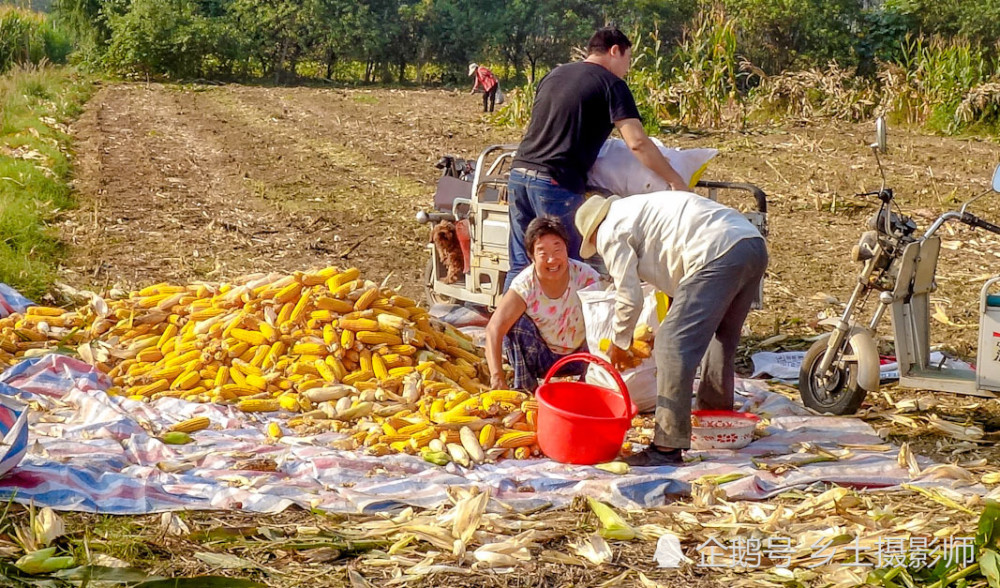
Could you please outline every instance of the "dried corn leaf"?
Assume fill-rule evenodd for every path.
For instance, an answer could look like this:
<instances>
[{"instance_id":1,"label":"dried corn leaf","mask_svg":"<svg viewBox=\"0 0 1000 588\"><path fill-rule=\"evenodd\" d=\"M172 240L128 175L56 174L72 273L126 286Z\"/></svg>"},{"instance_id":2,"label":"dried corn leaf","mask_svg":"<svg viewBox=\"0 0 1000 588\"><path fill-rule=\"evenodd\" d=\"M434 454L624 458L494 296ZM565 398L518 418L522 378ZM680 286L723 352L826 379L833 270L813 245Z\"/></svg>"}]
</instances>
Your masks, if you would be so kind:
<instances>
[{"instance_id":1,"label":"dried corn leaf","mask_svg":"<svg viewBox=\"0 0 1000 588\"><path fill-rule=\"evenodd\" d=\"M595 533L583 539L580 543L570 544L574 549L576 554L585 558L593 564L599 566L612 559L613 554L609 545L599 534Z\"/></svg>"},{"instance_id":2,"label":"dried corn leaf","mask_svg":"<svg viewBox=\"0 0 1000 588\"><path fill-rule=\"evenodd\" d=\"M919 493L951 509L970 514L976 514L955 500L945 495L943 490L924 488L910 484L903 484L902 487L909 490Z\"/></svg>"}]
</instances>

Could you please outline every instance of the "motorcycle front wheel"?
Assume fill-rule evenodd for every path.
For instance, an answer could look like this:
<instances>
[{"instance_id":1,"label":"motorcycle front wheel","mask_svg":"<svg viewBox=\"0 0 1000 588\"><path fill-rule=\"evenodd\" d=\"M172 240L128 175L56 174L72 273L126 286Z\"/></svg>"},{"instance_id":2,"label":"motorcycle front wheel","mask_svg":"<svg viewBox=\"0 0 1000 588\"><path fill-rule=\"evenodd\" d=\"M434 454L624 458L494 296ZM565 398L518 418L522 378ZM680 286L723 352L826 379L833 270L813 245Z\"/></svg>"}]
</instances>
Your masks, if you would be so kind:
<instances>
[{"instance_id":1,"label":"motorcycle front wheel","mask_svg":"<svg viewBox=\"0 0 1000 588\"><path fill-rule=\"evenodd\" d=\"M800 370L798 387L804 405L818 412L839 415L854 414L865 399L867 391L858 385L858 361L842 360L846 356L853 356L854 352L848 340L843 345L827 374L819 374L819 366L826 351L830 335L828 334L815 342L804 357Z\"/></svg>"}]
</instances>

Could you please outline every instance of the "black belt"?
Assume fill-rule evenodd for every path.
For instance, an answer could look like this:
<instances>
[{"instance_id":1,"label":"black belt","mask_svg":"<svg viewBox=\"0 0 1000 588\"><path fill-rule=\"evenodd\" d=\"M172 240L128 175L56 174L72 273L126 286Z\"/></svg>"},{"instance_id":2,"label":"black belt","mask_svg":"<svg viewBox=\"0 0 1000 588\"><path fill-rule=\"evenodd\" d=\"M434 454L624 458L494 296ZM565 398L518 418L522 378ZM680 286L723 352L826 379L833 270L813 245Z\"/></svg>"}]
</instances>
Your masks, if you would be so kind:
<instances>
[{"instance_id":1,"label":"black belt","mask_svg":"<svg viewBox=\"0 0 1000 588\"><path fill-rule=\"evenodd\" d=\"M517 172L531 178L546 180L553 180L552 176L547 172L539 170L529 169L520 167L516 167L511 169L512 172Z\"/></svg>"}]
</instances>

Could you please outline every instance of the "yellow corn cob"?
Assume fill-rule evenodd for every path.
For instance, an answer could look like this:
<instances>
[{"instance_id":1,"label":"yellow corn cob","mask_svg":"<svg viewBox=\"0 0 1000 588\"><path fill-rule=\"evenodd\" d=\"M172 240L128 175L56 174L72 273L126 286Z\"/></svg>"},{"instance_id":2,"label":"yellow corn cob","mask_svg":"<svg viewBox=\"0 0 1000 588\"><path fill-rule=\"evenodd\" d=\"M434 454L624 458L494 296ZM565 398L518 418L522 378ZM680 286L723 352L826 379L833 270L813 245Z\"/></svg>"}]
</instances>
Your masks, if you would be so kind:
<instances>
[{"instance_id":1,"label":"yellow corn cob","mask_svg":"<svg viewBox=\"0 0 1000 588\"><path fill-rule=\"evenodd\" d=\"M336 316L336 314L328 310L315 310L309 313L307 325L311 325L315 329L318 324L327 323L333 320Z\"/></svg>"},{"instance_id":2,"label":"yellow corn cob","mask_svg":"<svg viewBox=\"0 0 1000 588\"><path fill-rule=\"evenodd\" d=\"M63 315L66 311L63 309L54 307L38 306L31 306L26 309L25 316L34 316L57 317Z\"/></svg>"},{"instance_id":3,"label":"yellow corn cob","mask_svg":"<svg viewBox=\"0 0 1000 588\"><path fill-rule=\"evenodd\" d=\"M465 391L460 391L453 394L450 398L446 399L445 408L446 411L450 411L454 409L470 398L470 394Z\"/></svg>"},{"instance_id":4,"label":"yellow corn cob","mask_svg":"<svg viewBox=\"0 0 1000 588\"><path fill-rule=\"evenodd\" d=\"M147 370L137 370L130 372L130 376L138 376L144 373L151 379L162 379L170 382L181 374L187 370L184 365L173 366L168 368L152 369L156 368L157 364L138 364L150 368ZM193 368L195 364L191 364Z\"/></svg>"},{"instance_id":5,"label":"yellow corn cob","mask_svg":"<svg viewBox=\"0 0 1000 588\"><path fill-rule=\"evenodd\" d=\"M233 397L242 397L255 395L260 393L259 390L246 386L242 386L238 384L228 384L220 387L219 390L220 392Z\"/></svg>"},{"instance_id":6,"label":"yellow corn cob","mask_svg":"<svg viewBox=\"0 0 1000 588\"><path fill-rule=\"evenodd\" d=\"M249 343L240 341L231 346L227 350L227 354L231 357L240 357L249 349L251 349L251 345Z\"/></svg>"},{"instance_id":7,"label":"yellow corn cob","mask_svg":"<svg viewBox=\"0 0 1000 588\"><path fill-rule=\"evenodd\" d=\"M420 423L408 424L397 428L397 433L403 435L411 436L423 430L428 430L432 432L435 437L436 433L433 428L429 426L425 421Z\"/></svg>"},{"instance_id":8,"label":"yellow corn cob","mask_svg":"<svg viewBox=\"0 0 1000 588\"><path fill-rule=\"evenodd\" d=\"M163 353L159 348L155 347L144 349L136 355L136 360L142 362L156 362L163 359Z\"/></svg>"},{"instance_id":9,"label":"yellow corn cob","mask_svg":"<svg viewBox=\"0 0 1000 588\"><path fill-rule=\"evenodd\" d=\"M307 288L301 295L294 307L289 317L289 320L294 322L300 320L304 315L312 293L312 288Z\"/></svg>"},{"instance_id":10,"label":"yellow corn cob","mask_svg":"<svg viewBox=\"0 0 1000 588\"><path fill-rule=\"evenodd\" d=\"M319 376L328 382L334 382L339 381L331 367L323 359L318 359L313 364Z\"/></svg>"},{"instance_id":11,"label":"yellow corn cob","mask_svg":"<svg viewBox=\"0 0 1000 588\"><path fill-rule=\"evenodd\" d=\"M530 398L523 401L520 406L520 410L526 413L530 411L538 411L538 401L534 398Z\"/></svg>"},{"instance_id":12,"label":"yellow corn cob","mask_svg":"<svg viewBox=\"0 0 1000 588\"><path fill-rule=\"evenodd\" d=\"M307 355L323 356L327 355L329 351L325 345L321 343L303 342L298 342L292 348L292 354Z\"/></svg>"},{"instance_id":13,"label":"yellow corn cob","mask_svg":"<svg viewBox=\"0 0 1000 588\"><path fill-rule=\"evenodd\" d=\"M359 358L360 370L366 372L372 372L374 373L372 361L372 353L368 349L364 349L359 352Z\"/></svg>"},{"instance_id":14,"label":"yellow corn cob","mask_svg":"<svg viewBox=\"0 0 1000 588\"><path fill-rule=\"evenodd\" d=\"M229 382L229 366L222 365L219 369L214 380L214 387L219 388L223 386Z\"/></svg>"},{"instance_id":15,"label":"yellow corn cob","mask_svg":"<svg viewBox=\"0 0 1000 588\"><path fill-rule=\"evenodd\" d=\"M171 367L188 364L200 358L201 353L200 350L195 349L185 353L166 358L163 362L163 367Z\"/></svg>"},{"instance_id":16,"label":"yellow corn cob","mask_svg":"<svg viewBox=\"0 0 1000 588\"><path fill-rule=\"evenodd\" d=\"M407 344L402 344L400 345L391 345L387 347L388 352L405 356L409 356L413 355L417 352L417 348L415 346Z\"/></svg>"},{"instance_id":17,"label":"yellow corn cob","mask_svg":"<svg viewBox=\"0 0 1000 588\"><path fill-rule=\"evenodd\" d=\"M492 424L487 424L480 430L479 439L480 444L484 450L492 448L496 441L497 428Z\"/></svg>"},{"instance_id":18,"label":"yellow corn cob","mask_svg":"<svg viewBox=\"0 0 1000 588\"><path fill-rule=\"evenodd\" d=\"M147 385L135 387L129 389L129 396L135 396L148 397L155 393L167 390L170 386L170 382L164 379L162 380L157 380Z\"/></svg>"},{"instance_id":19,"label":"yellow corn cob","mask_svg":"<svg viewBox=\"0 0 1000 588\"><path fill-rule=\"evenodd\" d=\"M358 331L356 334L356 338L363 343L370 345L384 344L393 345L401 344L402 340L399 336L384 332L370 331Z\"/></svg>"},{"instance_id":20,"label":"yellow corn cob","mask_svg":"<svg viewBox=\"0 0 1000 588\"><path fill-rule=\"evenodd\" d=\"M412 441L416 444L417 448L424 447L433 439L437 437L437 431L431 427L427 427L418 431L414 432L411 436Z\"/></svg>"},{"instance_id":21,"label":"yellow corn cob","mask_svg":"<svg viewBox=\"0 0 1000 588\"><path fill-rule=\"evenodd\" d=\"M291 314L294 309L294 303L290 302L285 304L281 307L279 311L276 319L276 323L283 329L289 324L289 318Z\"/></svg>"},{"instance_id":22,"label":"yellow corn cob","mask_svg":"<svg viewBox=\"0 0 1000 588\"><path fill-rule=\"evenodd\" d=\"M335 329L333 325L329 323L323 326L323 337L324 343L328 346L332 345L336 342L338 342L338 337Z\"/></svg>"},{"instance_id":23,"label":"yellow corn cob","mask_svg":"<svg viewBox=\"0 0 1000 588\"><path fill-rule=\"evenodd\" d=\"M352 292L358 285L358 280L353 280L341 284L333 289L330 290L334 297L342 299ZM353 310L353 303L352 308Z\"/></svg>"},{"instance_id":24,"label":"yellow corn cob","mask_svg":"<svg viewBox=\"0 0 1000 588\"><path fill-rule=\"evenodd\" d=\"M258 331L251 331L249 330L236 328L232 330L231 335L239 341L241 341L253 346L257 346L267 342L267 337L262 333Z\"/></svg>"},{"instance_id":25,"label":"yellow corn cob","mask_svg":"<svg viewBox=\"0 0 1000 588\"><path fill-rule=\"evenodd\" d=\"M280 334L276 328L270 324L265 321L261 321L257 326L258 329L264 337L267 342L273 342L277 340Z\"/></svg>"},{"instance_id":26,"label":"yellow corn cob","mask_svg":"<svg viewBox=\"0 0 1000 588\"><path fill-rule=\"evenodd\" d=\"M315 304L318 309L324 310L340 314L348 313L354 311L354 305L347 301L330 297L322 296L317 299Z\"/></svg>"},{"instance_id":27,"label":"yellow corn cob","mask_svg":"<svg viewBox=\"0 0 1000 588\"><path fill-rule=\"evenodd\" d=\"M254 388L248 384L246 380L246 376L235 364L230 367L229 374L230 379L238 386L245 388Z\"/></svg>"},{"instance_id":28,"label":"yellow corn cob","mask_svg":"<svg viewBox=\"0 0 1000 588\"><path fill-rule=\"evenodd\" d=\"M495 403L504 402L516 405L519 405L528 399L526 394L516 390L507 390L500 389L487 391L480 396L483 408L488 411Z\"/></svg>"},{"instance_id":29,"label":"yellow corn cob","mask_svg":"<svg viewBox=\"0 0 1000 588\"><path fill-rule=\"evenodd\" d=\"M286 393L278 397L280 407L284 410L292 412L298 412L300 409L299 395L292 393Z\"/></svg>"},{"instance_id":30,"label":"yellow corn cob","mask_svg":"<svg viewBox=\"0 0 1000 588\"><path fill-rule=\"evenodd\" d=\"M334 375L334 380L338 381L342 381L345 376L349 373L345 367L341 360L332 355L328 355L325 359L325 361L332 371Z\"/></svg>"},{"instance_id":31,"label":"yellow corn cob","mask_svg":"<svg viewBox=\"0 0 1000 588\"><path fill-rule=\"evenodd\" d=\"M341 333L341 347L344 349L349 349L354 346L355 338L355 334L352 330L344 329Z\"/></svg>"},{"instance_id":32,"label":"yellow corn cob","mask_svg":"<svg viewBox=\"0 0 1000 588\"><path fill-rule=\"evenodd\" d=\"M506 432L496 440L495 446L502 448L518 448L530 446L536 443L536 433L528 431L515 431Z\"/></svg>"},{"instance_id":33,"label":"yellow corn cob","mask_svg":"<svg viewBox=\"0 0 1000 588\"><path fill-rule=\"evenodd\" d=\"M255 388L262 391L267 388L267 380L263 377L259 375L255 374L248 374L245 378L246 384L251 387Z\"/></svg>"},{"instance_id":34,"label":"yellow corn cob","mask_svg":"<svg viewBox=\"0 0 1000 588\"><path fill-rule=\"evenodd\" d=\"M209 418L205 416L196 417L190 418L175 424L168 429L171 431L177 431L189 433L201 430L207 428L211 422Z\"/></svg>"},{"instance_id":35,"label":"yellow corn cob","mask_svg":"<svg viewBox=\"0 0 1000 588\"><path fill-rule=\"evenodd\" d=\"M284 353L286 349L286 344L282 341L277 341L271 345L267 355L261 364L262 369L268 369L276 366L276 364L279 359Z\"/></svg>"},{"instance_id":36,"label":"yellow corn cob","mask_svg":"<svg viewBox=\"0 0 1000 588\"><path fill-rule=\"evenodd\" d=\"M255 348L255 351L252 358L249 362L249 365L257 369L258 373L260 371L264 361L269 354L272 346L266 343Z\"/></svg>"},{"instance_id":37,"label":"yellow corn cob","mask_svg":"<svg viewBox=\"0 0 1000 588\"><path fill-rule=\"evenodd\" d=\"M216 307L209 307L207 308L197 310L188 315L189 320L197 322L212 318L225 313L227 309Z\"/></svg>"},{"instance_id":38,"label":"yellow corn cob","mask_svg":"<svg viewBox=\"0 0 1000 588\"><path fill-rule=\"evenodd\" d=\"M454 357L463 359L471 364L475 364L481 361L482 358L457 346L448 346L446 349L448 353Z\"/></svg>"},{"instance_id":39,"label":"yellow corn cob","mask_svg":"<svg viewBox=\"0 0 1000 588\"><path fill-rule=\"evenodd\" d=\"M380 331L396 335L400 334L401 331L408 326L406 320L398 316L389 314L379 314L376 318Z\"/></svg>"},{"instance_id":40,"label":"yellow corn cob","mask_svg":"<svg viewBox=\"0 0 1000 588\"><path fill-rule=\"evenodd\" d=\"M346 375L341 382L348 385L355 385L360 382L371 380L374 376L374 373L370 371L356 371Z\"/></svg>"},{"instance_id":41,"label":"yellow corn cob","mask_svg":"<svg viewBox=\"0 0 1000 588\"><path fill-rule=\"evenodd\" d=\"M331 277L327 282L328 286L332 285L331 290L344 284L357 279L360 275L360 269L352 267L345 270Z\"/></svg>"},{"instance_id":42,"label":"yellow corn cob","mask_svg":"<svg viewBox=\"0 0 1000 588\"><path fill-rule=\"evenodd\" d=\"M406 442L410 440L412 436L397 433L395 434L385 434L378 436L378 442L387 444L399 442Z\"/></svg>"},{"instance_id":43,"label":"yellow corn cob","mask_svg":"<svg viewBox=\"0 0 1000 588\"><path fill-rule=\"evenodd\" d=\"M293 375L319 375L314 364L304 361L299 361L293 364L292 363L290 370Z\"/></svg>"},{"instance_id":44,"label":"yellow corn cob","mask_svg":"<svg viewBox=\"0 0 1000 588\"><path fill-rule=\"evenodd\" d=\"M281 304L285 304L299 298L303 286L297 282L293 282L278 291L274 298L275 302Z\"/></svg>"},{"instance_id":45,"label":"yellow corn cob","mask_svg":"<svg viewBox=\"0 0 1000 588\"><path fill-rule=\"evenodd\" d=\"M394 295L389 298L389 303L395 306L403 308L412 308L416 306L416 302L414 300L404 296L398 295Z\"/></svg>"},{"instance_id":46,"label":"yellow corn cob","mask_svg":"<svg viewBox=\"0 0 1000 588\"><path fill-rule=\"evenodd\" d=\"M354 309L360 311L368 308L379 296L379 292L378 288L374 287L365 291L356 301L354 305Z\"/></svg>"},{"instance_id":47,"label":"yellow corn cob","mask_svg":"<svg viewBox=\"0 0 1000 588\"><path fill-rule=\"evenodd\" d=\"M280 403L278 399L272 399L244 398L239 401L238 408L245 412L270 412L280 410Z\"/></svg>"},{"instance_id":48,"label":"yellow corn cob","mask_svg":"<svg viewBox=\"0 0 1000 588\"><path fill-rule=\"evenodd\" d=\"M467 424L480 422L482 420L480 417L467 415L452 411L444 411L446 412L431 413L431 417L434 422L440 424Z\"/></svg>"},{"instance_id":49,"label":"yellow corn cob","mask_svg":"<svg viewBox=\"0 0 1000 588\"><path fill-rule=\"evenodd\" d=\"M200 376L197 371L186 371L181 374L170 384L170 388L183 390L187 390L196 386L200 380Z\"/></svg>"},{"instance_id":50,"label":"yellow corn cob","mask_svg":"<svg viewBox=\"0 0 1000 588\"><path fill-rule=\"evenodd\" d=\"M176 335L178 331L178 327L173 324L168 324L165 328L159 339L156 344L158 348L163 348L167 341L173 339Z\"/></svg>"},{"instance_id":51,"label":"yellow corn cob","mask_svg":"<svg viewBox=\"0 0 1000 588\"><path fill-rule=\"evenodd\" d=\"M380 299L370 307L375 311L377 315L384 314L394 315L396 317L403 319L408 319L410 315L409 309L392 306L385 303L385 299Z\"/></svg>"},{"instance_id":52,"label":"yellow corn cob","mask_svg":"<svg viewBox=\"0 0 1000 588\"><path fill-rule=\"evenodd\" d=\"M239 359L247 363L250 363L256 355L258 347L249 347L243 354L239 356Z\"/></svg>"},{"instance_id":53,"label":"yellow corn cob","mask_svg":"<svg viewBox=\"0 0 1000 588\"><path fill-rule=\"evenodd\" d=\"M377 320L361 318L351 319L344 318L339 321L338 324L342 329L349 331L377 331L379 328L379 324Z\"/></svg>"},{"instance_id":54,"label":"yellow corn cob","mask_svg":"<svg viewBox=\"0 0 1000 588\"><path fill-rule=\"evenodd\" d=\"M530 426L531 430L537 430L537 412L533 410L525 411L525 419L526 423Z\"/></svg>"},{"instance_id":55,"label":"yellow corn cob","mask_svg":"<svg viewBox=\"0 0 1000 588\"><path fill-rule=\"evenodd\" d=\"M371 356L372 370L378 380L383 381L389 377L387 366L382 357L378 355Z\"/></svg>"},{"instance_id":56,"label":"yellow corn cob","mask_svg":"<svg viewBox=\"0 0 1000 588\"><path fill-rule=\"evenodd\" d=\"M268 437L275 440L280 439L283 435L280 425L276 422L271 421L266 428L266 433Z\"/></svg>"},{"instance_id":57,"label":"yellow corn cob","mask_svg":"<svg viewBox=\"0 0 1000 588\"><path fill-rule=\"evenodd\" d=\"M531 448L526 446L516 447L514 454L514 459L522 460L530 458L532 454Z\"/></svg>"},{"instance_id":58,"label":"yellow corn cob","mask_svg":"<svg viewBox=\"0 0 1000 588\"><path fill-rule=\"evenodd\" d=\"M460 431L456 430L444 430L439 432L438 438L445 444L452 443L460 443L461 440L460 435Z\"/></svg>"}]
</instances>

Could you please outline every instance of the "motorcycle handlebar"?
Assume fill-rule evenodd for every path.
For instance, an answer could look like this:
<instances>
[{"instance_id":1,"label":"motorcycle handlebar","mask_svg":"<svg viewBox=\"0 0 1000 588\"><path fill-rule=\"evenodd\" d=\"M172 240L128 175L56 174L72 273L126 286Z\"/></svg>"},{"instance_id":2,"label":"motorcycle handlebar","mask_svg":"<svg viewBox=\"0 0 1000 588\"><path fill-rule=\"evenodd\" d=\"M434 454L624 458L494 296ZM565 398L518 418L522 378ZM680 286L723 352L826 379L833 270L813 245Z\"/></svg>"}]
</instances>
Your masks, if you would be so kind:
<instances>
[{"instance_id":1,"label":"motorcycle handlebar","mask_svg":"<svg viewBox=\"0 0 1000 588\"><path fill-rule=\"evenodd\" d=\"M966 212L962 214L960 221L972 227L977 227L996 234L1000 234L1000 226L997 225L984 220L970 213Z\"/></svg>"}]
</instances>

